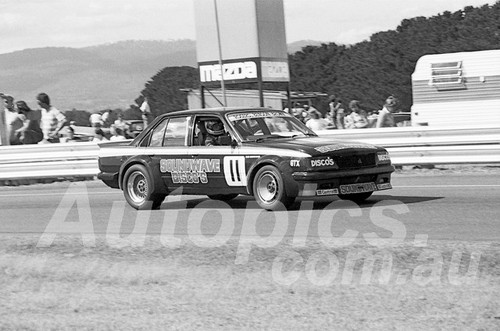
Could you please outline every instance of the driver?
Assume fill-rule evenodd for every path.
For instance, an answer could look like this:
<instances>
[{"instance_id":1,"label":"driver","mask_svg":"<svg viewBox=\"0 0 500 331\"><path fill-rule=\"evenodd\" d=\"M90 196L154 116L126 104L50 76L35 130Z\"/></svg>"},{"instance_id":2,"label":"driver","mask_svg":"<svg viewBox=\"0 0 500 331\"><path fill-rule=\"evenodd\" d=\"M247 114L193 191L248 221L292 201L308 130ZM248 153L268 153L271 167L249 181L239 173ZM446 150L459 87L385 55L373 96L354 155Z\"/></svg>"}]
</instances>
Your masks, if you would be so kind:
<instances>
[{"instance_id":1,"label":"driver","mask_svg":"<svg viewBox=\"0 0 500 331\"><path fill-rule=\"evenodd\" d=\"M205 145L208 146L215 146L220 145L219 137L223 136L224 135L229 135L225 132L223 123L218 119L215 119L211 120L205 121L205 128L207 132L207 135L205 139Z\"/></svg>"}]
</instances>

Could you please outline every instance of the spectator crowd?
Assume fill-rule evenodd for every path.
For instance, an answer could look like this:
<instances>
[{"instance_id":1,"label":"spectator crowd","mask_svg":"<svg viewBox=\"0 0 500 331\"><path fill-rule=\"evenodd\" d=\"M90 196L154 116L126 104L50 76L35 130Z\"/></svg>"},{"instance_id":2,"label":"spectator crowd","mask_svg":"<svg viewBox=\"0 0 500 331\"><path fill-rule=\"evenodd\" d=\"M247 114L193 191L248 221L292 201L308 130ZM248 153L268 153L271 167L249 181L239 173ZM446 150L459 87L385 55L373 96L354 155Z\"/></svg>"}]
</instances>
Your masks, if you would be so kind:
<instances>
[{"instance_id":1,"label":"spectator crowd","mask_svg":"<svg viewBox=\"0 0 500 331\"><path fill-rule=\"evenodd\" d=\"M65 113L52 105L49 95L45 93L40 93L36 96L37 108L33 109L29 107L26 101L22 100L16 101L13 96L6 94L0 93L0 98L3 103L2 121L4 124L6 132L2 132L2 144L4 144L3 139L8 140L9 145L19 145L87 141L92 141L99 142L106 141L125 140L131 138L129 131L129 125L123 118L121 113L117 114L117 119L111 124L110 119L111 111L100 112L91 114L89 120L91 127L93 127L93 134L84 138L75 134L74 122L68 121Z\"/></svg>"},{"instance_id":2,"label":"spectator crowd","mask_svg":"<svg viewBox=\"0 0 500 331\"><path fill-rule=\"evenodd\" d=\"M35 97L39 107L31 109L25 101L21 100L16 101L11 95L0 93L0 97L3 101L4 109L3 114L6 131L3 136L8 140L10 145L38 144L82 141L82 137L75 135L74 124L68 122L64 113L52 105L50 98L46 93L40 93ZM370 111L364 110L358 100L351 100L346 108L341 99L332 95L329 99L328 108L324 114L308 103L302 104L296 101L291 109L285 108L285 110L304 123L308 127L314 131L318 131L330 129L351 129L393 127L397 125L394 115L398 106L398 100L393 96L389 96L380 110ZM93 129L93 133L89 140L97 142L124 140L134 137L129 124L123 118L123 114L119 113L111 116L112 110L92 113L89 118L89 124ZM140 108L142 114L144 127L148 124L151 113L147 100L145 98ZM112 121L112 117L117 119Z\"/></svg>"},{"instance_id":3,"label":"spectator crowd","mask_svg":"<svg viewBox=\"0 0 500 331\"><path fill-rule=\"evenodd\" d=\"M363 108L358 100L351 100L346 108L341 99L334 96L330 96L327 110L324 115L313 106L306 103L295 103L291 109L285 108L286 111L304 123L308 127L314 131L333 129L351 129L374 128L393 127L398 126L394 115L397 111L398 101L394 96L389 96L380 110L376 110L368 111Z\"/></svg>"}]
</instances>

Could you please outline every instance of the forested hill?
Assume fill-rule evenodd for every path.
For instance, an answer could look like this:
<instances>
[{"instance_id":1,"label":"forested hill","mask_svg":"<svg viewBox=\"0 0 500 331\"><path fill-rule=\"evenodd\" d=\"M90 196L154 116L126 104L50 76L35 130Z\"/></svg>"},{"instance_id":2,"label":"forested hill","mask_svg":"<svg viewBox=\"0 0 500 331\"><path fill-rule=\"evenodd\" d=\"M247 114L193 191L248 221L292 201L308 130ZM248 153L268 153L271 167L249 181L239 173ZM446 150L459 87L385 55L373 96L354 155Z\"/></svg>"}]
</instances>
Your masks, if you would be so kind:
<instances>
[{"instance_id":1,"label":"forested hill","mask_svg":"<svg viewBox=\"0 0 500 331\"><path fill-rule=\"evenodd\" d=\"M402 110L409 110L412 103L411 78L417 60L423 55L428 54L496 49L500 49L500 0L493 6L486 5L480 8L470 7L454 12L446 12L429 18L419 17L403 20L396 30L377 33L371 36L370 40L350 46L338 45L334 43L306 47L290 56L291 86L292 90L317 91L335 95L341 98L345 103L352 99L360 100L365 109L380 109L386 97L392 94L402 99Z\"/></svg>"}]
</instances>

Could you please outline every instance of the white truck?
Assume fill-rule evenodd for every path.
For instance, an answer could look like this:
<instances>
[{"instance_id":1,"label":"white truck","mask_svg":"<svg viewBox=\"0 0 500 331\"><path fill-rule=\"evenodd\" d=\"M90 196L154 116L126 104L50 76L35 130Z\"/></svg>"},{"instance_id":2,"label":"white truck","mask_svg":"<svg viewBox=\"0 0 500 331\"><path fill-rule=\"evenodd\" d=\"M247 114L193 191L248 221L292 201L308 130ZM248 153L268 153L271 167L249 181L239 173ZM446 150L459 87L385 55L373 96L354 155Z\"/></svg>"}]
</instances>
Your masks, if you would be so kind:
<instances>
[{"instance_id":1,"label":"white truck","mask_svg":"<svg viewBox=\"0 0 500 331\"><path fill-rule=\"evenodd\" d=\"M413 103L411 110L412 126L453 126L457 127L486 126L500 126L500 50L480 51L424 55L418 60L412 77Z\"/></svg>"}]
</instances>

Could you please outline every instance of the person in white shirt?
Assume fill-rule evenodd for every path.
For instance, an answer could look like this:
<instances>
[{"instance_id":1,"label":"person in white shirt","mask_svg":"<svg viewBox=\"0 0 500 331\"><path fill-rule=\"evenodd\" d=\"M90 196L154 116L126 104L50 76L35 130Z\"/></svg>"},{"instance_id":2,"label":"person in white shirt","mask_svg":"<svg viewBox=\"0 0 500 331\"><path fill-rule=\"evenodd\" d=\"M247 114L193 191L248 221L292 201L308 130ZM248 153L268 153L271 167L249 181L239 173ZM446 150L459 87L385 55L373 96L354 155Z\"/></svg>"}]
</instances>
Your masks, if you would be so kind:
<instances>
[{"instance_id":1,"label":"person in white shirt","mask_svg":"<svg viewBox=\"0 0 500 331\"><path fill-rule=\"evenodd\" d=\"M4 109L5 107L4 113L7 136L10 145L17 145L22 144L17 133L17 131L23 127L24 123L24 117L18 113L14 106L14 98L9 95L1 95L4 102Z\"/></svg>"},{"instance_id":2,"label":"person in white shirt","mask_svg":"<svg viewBox=\"0 0 500 331\"><path fill-rule=\"evenodd\" d=\"M149 123L149 117L151 114L151 112L150 107L148 103L147 98L144 98L144 100L140 107L140 109L142 113L142 117L144 125L146 128Z\"/></svg>"},{"instance_id":3,"label":"person in white shirt","mask_svg":"<svg viewBox=\"0 0 500 331\"><path fill-rule=\"evenodd\" d=\"M318 111L314 109L315 110L309 111L309 116L310 118L305 124L308 128L314 131L318 131L325 130L328 128L329 122L325 119L321 117L321 113Z\"/></svg>"},{"instance_id":4,"label":"person in white shirt","mask_svg":"<svg viewBox=\"0 0 500 331\"><path fill-rule=\"evenodd\" d=\"M115 141L126 140L126 138L122 129L114 126L111 126L110 130L111 134L110 141Z\"/></svg>"},{"instance_id":5,"label":"person in white shirt","mask_svg":"<svg viewBox=\"0 0 500 331\"><path fill-rule=\"evenodd\" d=\"M393 113L396 109L397 103L397 99L393 96L389 96L386 100L382 110L379 111L377 120L376 125L377 128L388 127L395 127L396 125Z\"/></svg>"},{"instance_id":6,"label":"person in white shirt","mask_svg":"<svg viewBox=\"0 0 500 331\"><path fill-rule=\"evenodd\" d=\"M43 134L43 140L39 143L55 143L59 142L59 133L66 123L66 116L60 111L56 108L51 105L49 96L45 93L40 93L37 97L38 103L41 109L42 116L41 117L41 127Z\"/></svg>"},{"instance_id":7,"label":"person in white shirt","mask_svg":"<svg viewBox=\"0 0 500 331\"><path fill-rule=\"evenodd\" d=\"M95 128L99 128L103 126L102 115L98 112L97 112L90 115L89 119L91 126Z\"/></svg>"}]
</instances>

